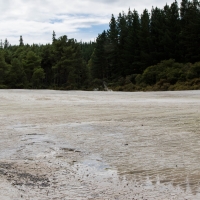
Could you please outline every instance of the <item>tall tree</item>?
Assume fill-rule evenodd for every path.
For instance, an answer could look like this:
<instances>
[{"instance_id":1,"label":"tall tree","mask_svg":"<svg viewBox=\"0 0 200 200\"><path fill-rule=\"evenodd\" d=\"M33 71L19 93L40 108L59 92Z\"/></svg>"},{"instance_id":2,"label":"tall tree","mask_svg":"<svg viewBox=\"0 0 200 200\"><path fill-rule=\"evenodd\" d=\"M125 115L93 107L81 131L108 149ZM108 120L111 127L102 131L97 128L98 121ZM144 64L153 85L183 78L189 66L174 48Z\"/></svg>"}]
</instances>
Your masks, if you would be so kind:
<instances>
[{"instance_id":1,"label":"tall tree","mask_svg":"<svg viewBox=\"0 0 200 200\"><path fill-rule=\"evenodd\" d=\"M9 71L9 67L7 63L5 62L4 53L3 51L0 51L0 85L4 85L5 84L7 79L7 75Z\"/></svg>"},{"instance_id":2,"label":"tall tree","mask_svg":"<svg viewBox=\"0 0 200 200\"><path fill-rule=\"evenodd\" d=\"M124 48L125 46L128 33L128 30L126 21L126 17L124 13L119 13L118 19L117 20L119 36L118 38L119 44L119 49L118 53L119 61L119 66L123 66L123 56ZM117 72L117 75L120 76L125 76L124 69L120 67Z\"/></svg>"},{"instance_id":3,"label":"tall tree","mask_svg":"<svg viewBox=\"0 0 200 200\"><path fill-rule=\"evenodd\" d=\"M146 67L147 67L152 64L152 60L150 54L150 46L152 43L151 44L150 29L150 17L147 9L145 9L141 15L140 25L139 38L140 53L141 63L141 67L143 71Z\"/></svg>"},{"instance_id":4,"label":"tall tree","mask_svg":"<svg viewBox=\"0 0 200 200\"><path fill-rule=\"evenodd\" d=\"M119 48L118 37L119 31L117 25L117 23L115 19L114 15L112 15L111 20L109 24L109 30L107 31L107 43L105 37L106 35L104 34L103 33L105 49L107 54L107 60L109 64L108 69L108 77L106 78L113 78L115 75L119 70Z\"/></svg>"},{"instance_id":5,"label":"tall tree","mask_svg":"<svg viewBox=\"0 0 200 200\"><path fill-rule=\"evenodd\" d=\"M172 6L165 5L163 11L164 17L163 28L164 34L161 43L164 49L164 59L169 59L171 58L176 59L174 58L179 59L179 39L180 27L179 10L177 2L175 0L175 2L170 5Z\"/></svg>"},{"instance_id":6,"label":"tall tree","mask_svg":"<svg viewBox=\"0 0 200 200\"><path fill-rule=\"evenodd\" d=\"M176 0L172 3L170 7L170 19L167 28L168 28L170 32L170 36L171 40L170 42L171 50L171 55L170 53L169 58L173 58L179 61L181 60L180 49L180 36L179 36L181 29L180 18L179 9L180 11L178 4Z\"/></svg>"},{"instance_id":7,"label":"tall tree","mask_svg":"<svg viewBox=\"0 0 200 200\"><path fill-rule=\"evenodd\" d=\"M188 2L184 0L181 3L181 32L180 34L181 42L182 56L183 54L182 61L189 62L196 62L200 60L200 34L199 36L200 29L200 25L199 27L200 21L200 5L198 1L196 0L191 1L193 2Z\"/></svg>"},{"instance_id":8,"label":"tall tree","mask_svg":"<svg viewBox=\"0 0 200 200\"><path fill-rule=\"evenodd\" d=\"M0 49L3 49L3 43L1 39L0 42Z\"/></svg>"},{"instance_id":9,"label":"tall tree","mask_svg":"<svg viewBox=\"0 0 200 200\"><path fill-rule=\"evenodd\" d=\"M55 31L53 31L52 38L52 43L54 43L56 39L56 35Z\"/></svg>"},{"instance_id":10,"label":"tall tree","mask_svg":"<svg viewBox=\"0 0 200 200\"><path fill-rule=\"evenodd\" d=\"M55 61L54 60L53 50L52 45L48 44L49 45L46 45L42 47L41 60L41 66L44 70L45 75L44 82L45 86L47 87L51 85L53 81L53 72L52 67Z\"/></svg>"},{"instance_id":11,"label":"tall tree","mask_svg":"<svg viewBox=\"0 0 200 200\"><path fill-rule=\"evenodd\" d=\"M164 59L165 59L164 52L164 47L162 43L164 36L164 30L165 32L164 25L164 11L156 7L157 8L152 8L151 13L150 30L150 36L151 38L150 43L151 41L150 47L152 62L152 64L155 64L159 62Z\"/></svg>"},{"instance_id":12,"label":"tall tree","mask_svg":"<svg viewBox=\"0 0 200 200\"><path fill-rule=\"evenodd\" d=\"M11 67L9 71L8 78L8 84L10 88L25 88L26 86L26 81L27 83L26 77L26 73L25 75L24 69L22 64L18 58L14 58L11 63Z\"/></svg>"},{"instance_id":13,"label":"tall tree","mask_svg":"<svg viewBox=\"0 0 200 200\"><path fill-rule=\"evenodd\" d=\"M73 39L68 39L66 35L64 35L57 39L53 44L54 64L52 68L53 68L54 76L54 84L58 86L67 87L72 89L73 88L80 87L84 80L85 79L86 69L85 70L86 65L84 65L81 53L79 44Z\"/></svg>"},{"instance_id":14,"label":"tall tree","mask_svg":"<svg viewBox=\"0 0 200 200\"><path fill-rule=\"evenodd\" d=\"M9 43L7 39L7 37L4 42L4 49L7 49L9 47Z\"/></svg>"},{"instance_id":15,"label":"tall tree","mask_svg":"<svg viewBox=\"0 0 200 200\"><path fill-rule=\"evenodd\" d=\"M105 52L106 48L105 47L107 43L107 35L105 31L103 31L103 33L98 35L96 42L96 46L92 57L92 64L91 71L93 78L104 79L108 77L108 68L109 68L107 56L106 51Z\"/></svg>"},{"instance_id":16,"label":"tall tree","mask_svg":"<svg viewBox=\"0 0 200 200\"><path fill-rule=\"evenodd\" d=\"M130 11L131 10L129 10L127 18L127 29L128 31L127 36L125 40L124 51L123 50L122 61L124 70L123 74L126 75L135 74L140 73L141 69L140 54L139 37L140 25L140 19L138 14L136 10L134 10L132 14Z\"/></svg>"},{"instance_id":17,"label":"tall tree","mask_svg":"<svg viewBox=\"0 0 200 200\"><path fill-rule=\"evenodd\" d=\"M24 46L22 35L21 37L20 35L19 46Z\"/></svg>"},{"instance_id":18,"label":"tall tree","mask_svg":"<svg viewBox=\"0 0 200 200\"><path fill-rule=\"evenodd\" d=\"M41 68L41 61L40 57L33 52L34 51L29 51L26 56L26 58L23 62L23 66L26 74L27 79L29 83L29 87L32 87L32 80L33 82L32 78L35 71L37 69Z\"/></svg>"}]
</instances>

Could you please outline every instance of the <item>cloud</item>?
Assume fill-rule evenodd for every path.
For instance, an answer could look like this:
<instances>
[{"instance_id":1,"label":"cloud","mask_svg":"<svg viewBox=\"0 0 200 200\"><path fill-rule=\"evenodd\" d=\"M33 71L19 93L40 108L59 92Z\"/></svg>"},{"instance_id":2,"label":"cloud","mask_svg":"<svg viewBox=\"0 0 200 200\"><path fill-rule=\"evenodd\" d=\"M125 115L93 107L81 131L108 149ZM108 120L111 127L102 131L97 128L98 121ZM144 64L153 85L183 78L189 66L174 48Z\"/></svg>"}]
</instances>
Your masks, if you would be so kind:
<instances>
[{"instance_id":1,"label":"cloud","mask_svg":"<svg viewBox=\"0 0 200 200\"><path fill-rule=\"evenodd\" d=\"M107 28L110 20L111 14L113 14L117 17L119 13L123 11L127 12L128 8L135 9L140 13L146 8L150 11L152 6L164 7L165 2L154 0L149 1L145 0L136 1L128 0L125 1L121 0L101 0L97 1L91 0L59 0L55 1L49 0L0 0L0 7L1 17L0 22L1 28L0 39L4 40L6 37L11 44L18 44L19 36L22 35L25 43L50 43L51 41L53 29L56 33L58 37L65 34L75 38L78 40L82 39L84 41L97 37L98 33L102 33L103 29L100 31L98 27Z\"/></svg>"}]
</instances>

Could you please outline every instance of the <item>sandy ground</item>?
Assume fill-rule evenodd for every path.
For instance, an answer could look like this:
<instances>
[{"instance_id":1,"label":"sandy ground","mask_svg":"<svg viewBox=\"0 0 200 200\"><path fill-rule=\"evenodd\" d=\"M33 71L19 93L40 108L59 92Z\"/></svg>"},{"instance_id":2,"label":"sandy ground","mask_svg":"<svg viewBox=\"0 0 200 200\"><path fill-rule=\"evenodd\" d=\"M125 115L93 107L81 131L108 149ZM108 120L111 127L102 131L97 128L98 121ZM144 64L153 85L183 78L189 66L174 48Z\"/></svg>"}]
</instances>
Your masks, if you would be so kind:
<instances>
[{"instance_id":1,"label":"sandy ground","mask_svg":"<svg viewBox=\"0 0 200 200\"><path fill-rule=\"evenodd\" d=\"M200 199L200 91L164 92L137 92L133 93L115 92L54 91L47 90L0 90L0 200L7 200L30 199L39 200L56 199L60 200L77 199L83 200L88 199L145 199L149 200L188 199Z\"/></svg>"}]
</instances>

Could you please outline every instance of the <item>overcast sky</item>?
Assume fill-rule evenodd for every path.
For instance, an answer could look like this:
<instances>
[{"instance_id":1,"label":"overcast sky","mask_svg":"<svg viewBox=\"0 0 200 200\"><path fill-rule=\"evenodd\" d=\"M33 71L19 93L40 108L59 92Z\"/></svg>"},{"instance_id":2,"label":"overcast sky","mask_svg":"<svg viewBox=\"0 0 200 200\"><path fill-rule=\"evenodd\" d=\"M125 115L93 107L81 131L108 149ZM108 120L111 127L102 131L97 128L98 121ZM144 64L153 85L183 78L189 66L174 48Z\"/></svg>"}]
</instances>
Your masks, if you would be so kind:
<instances>
[{"instance_id":1,"label":"overcast sky","mask_svg":"<svg viewBox=\"0 0 200 200\"><path fill-rule=\"evenodd\" d=\"M1 15L0 20L0 39L4 41L6 37L12 45L20 43L19 42L20 35L22 35L25 44L39 43L42 44L51 43L53 29L56 33L56 38L66 34L70 38L74 38L78 40L86 41L93 40L97 37L98 33L102 33L103 30L108 29L108 26L112 13L117 17L119 13L123 11L127 13L129 6L131 10L137 10L140 15L146 7L150 13L152 6L162 8L166 3L170 5L174 0L100 0L97 1L93 0L0 0L0 11Z\"/></svg>"}]
</instances>

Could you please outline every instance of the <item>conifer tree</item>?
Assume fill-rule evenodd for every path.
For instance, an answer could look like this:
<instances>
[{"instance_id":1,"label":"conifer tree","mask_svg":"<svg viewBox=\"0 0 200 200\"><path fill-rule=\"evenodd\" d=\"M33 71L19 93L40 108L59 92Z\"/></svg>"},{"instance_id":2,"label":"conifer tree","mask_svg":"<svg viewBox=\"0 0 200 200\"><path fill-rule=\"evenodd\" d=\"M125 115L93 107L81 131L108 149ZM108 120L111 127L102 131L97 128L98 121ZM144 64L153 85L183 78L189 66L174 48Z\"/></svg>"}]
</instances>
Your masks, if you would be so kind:
<instances>
[{"instance_id":1,"label":"conifer tree","mask_svg":"<svg viewBox=\"0 0 200 200\"><path fill-rule=\"evenodd\" d=\"M136 10L134 10L132 14L130 10L129 10L127 18L127 29L128 31L127 36L125 40L124 51L123 50L122 61L124 70L123 74L125 75L136 74L140 72L141 63L140 62L140 52L139 39L140 23L140 19L138 14Z\"/></svg>"},{"instance_id":2,"label":"conifer tree","mask_svg":"<svg viewBox=\"0 0 200 200\"><path fill-rule=\"evenodd\" d=\"M19 46L24 46L22 35L21 37L20 35Z\"/></svg>"},{"instance_id":3,"label":"conifer tree","mask_svg":"<svg viewBox=\"0 0 200 200\"><path fill-rule=\"evenodd\" d=\"M199 34L200 28L199 23L200 25L200 6L198 1L194 0L192 2L188 2L185 0L181 1L181 31L180 35L182 54L183 55L182 60L184 62L196 62L200 60L200 38Z\"/></svg>"},{"instance_id":4,"label":"conifer tree","mask_svg":"<svg viewBox=\"0 0 200 200\"><path fill-rule=\"evenodd\" d=\"M123 68L120 67L123 66L123 54L125 46L128 33L128 30L126 21L126 17L124 13L119 13L118 19L117 19L119 38L118 36L119 40L118 38L119 46L118 44L119 48L118 55L119 62L118 66L119 66L117 69L117 75L120 76L125 76L125 73Z\"/></svg>"},{"instance_id":5,"label":"conifer tree","mask_svg":"<svg viewBox=\"0 0 200 200\"><path fill-rule=\"evenodd\" d=\"M109 65L108 74L108 78L112 78L117 72L119 67L118 64L119 66L118 50L119 52L118 34L119 32L117 27L117 23L115 19L114 15L112 15L111 20L109 24L109 30L107 32L107 42L108 40L106 47L107 58Z\"/></svg>"},{"instance_id":6,"label":"conifer tree","mask_svg":"<svg viewBox=\"0 0 200 200\"><path fill-rule=\"evenodd\" d=\"M24 69L22 65L22 64L18 58L14 58L11 63L11 67L9 71L8 78L8 84L10 88L25 88L26 86L26 75L24 71Z\"/></svg>"},{"instance_id":7,"label":"conifer tree","mask_svg":"<svg viewBox=\"0 0 200 200\"><path fill-rule=\"evenodd\" d=\"M96 41L96 45L93 56L92 57L92 66L91 71L93 78L104 79L108 77L108 69L109 65L108 64L107 55L105 50L105 46L107 42L107 38L106 33L104 30L103 33L98 36Z\"/></svg>"},{"instance_id":8,"label":"conifer tree","mask_svg":"<svg viewBox=\"0 0 200 200\"><path fill-rule=\"evenodd\" d=\"M47 86L51 85L53 80L53 72L52 68L54 60L54 57L52 51L53 51L52 49L52 45L49 44L44 46L41 54L41 66L44 70L45 75L44 84Z\"/></svg>"},{"instance_id":9,"label":"conifer tree","mask_svg":"<svg viewBox=\"0 0 200 200\"><path fill-rule=\"evenodd\" d=\"M160 9L156 7L157 8L152 8L151 13L150 30L150 38L151 36L150 43L150 47L152 62L152 64L155 64L159 62L164 59L165 59L164 54L164 47L162 42L163 40L165 31L164 26L164 14L163 10Z\"/></svg>"},{"instance_id":10,"label":"conifer tree","mask_svg":"<svg viewBox=\"0 0 200 200\"><path fill-rule=\"evenodd\" d=\"M4 44L4 49L7 49L9 47L9 43L6 37Z\"/></svg>"},{"instance_id":11,"label":"conifer tree","mask_svg":"<svg viewBox=\"0 0 200 200\"><path fill-rule=\"evenodd\" d=\"M5 62L4 53L3 51L0 51L0 88L2 83L2 85L6 83L6 79L9 69L9 67L7 63Z\"/></svg>"},{"instance_id":12,"label":"conifer tree","mask_svg":"<svg viewBox=\"0 0 200 200\"><path fill-rule=\"evenodd\" d=\"M171 44L169 58L173 58L177 60L178 61L180 61L181 58L180 53L180 35L181 27L180 20L179 7L177 1L175 0L176 1L172 3L170 7L170 19L167 28L169 30L170 34L171 41L170 46Z\"/></svg>"},{"instance_id":13,"label":"conifer tree","mask_svg":"<svg viewBox=\"0 0 200 200\"><path fill-rule=\"evenodd\" d=\"M41 68L41 60L39 56L35 53L33 51L29 51L26 56L25 60L23 62L24 71L25 71L27 79L29 83L29 87L33 86L32 85L32 80L33 82L32 78L34 73L36 69Z\"/></svg>"},{"instance_id":14,"label":"conifer tree","mask_svg":"<svg viewBox=\"0 0 200 200\"><path fill-rule=\"evenodd\" d=\"M56 35L55 31L53 31L52 38L52 43L54 43L56 39Z\"/></svg>"},{"instance_id":15,"label":"conifer tree","mask_svg":"<svg viewBox=\"0 0 200 200\"><path fill-rule=\"evenodd\" d=\"M152 64L150 53L150 44L153 44L151 43L150 32L150 17L147 9L145 9L141 15L140 25L139 38L140 53L141 63L141 67L143 71L146 67L147 67Z\"/></svg>"},{"instance_id":16,"label":"conifer tree","mask_svg":"<svg viewBox=\"0 0 200 200\"><path fill-rule=\"evenodd\" d=\"M3 49L3 43L1 39L0 42L0 49Z\"/></svg>"}]
</instances>

